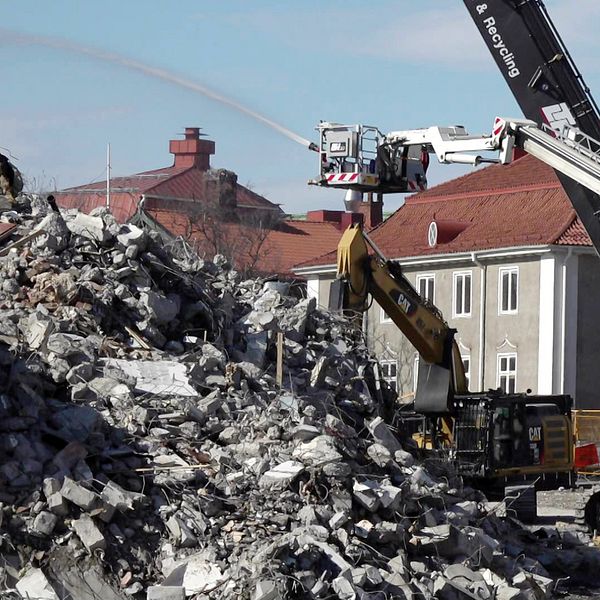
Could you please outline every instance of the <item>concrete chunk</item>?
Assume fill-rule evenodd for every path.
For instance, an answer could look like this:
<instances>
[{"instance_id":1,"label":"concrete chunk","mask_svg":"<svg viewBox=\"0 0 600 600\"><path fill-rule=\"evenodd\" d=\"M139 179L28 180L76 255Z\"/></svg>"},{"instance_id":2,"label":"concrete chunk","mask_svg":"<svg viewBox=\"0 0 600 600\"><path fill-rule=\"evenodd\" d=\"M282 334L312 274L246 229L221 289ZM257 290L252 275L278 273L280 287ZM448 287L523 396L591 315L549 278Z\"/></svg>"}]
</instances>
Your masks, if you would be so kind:
<instances>
[{"instance_id":1,"label":"concrete chunk","mask_svg":"<svg viewBox=\"0 0 600 600\"><path fill-rule=\"evenodd\" d=\"M332 583L332 587L335 592L340 600L354 600L356 597L356 592L352 583L345 578L340 576L334 579Z\"/></svg>"},{"instance_id":2,"label":"concrete chunk","mask_svg":"<svg viewBox=\"0 0 600 600\"><path fill-rule=\"evenodd\" d=\"M379 492L380 488L377 482L371 481L359 482L355 481L353 485L353 494L354 498L358 503L371 512L376 512L380 506Z\"/></svg>"},{"instance_id":3,"label":"concrete chunk","mask_svg":"<svg viewBox=\"0 0 600 600\"><path fill-rule=\"evenodd\" d=\"M105 549L106 545L106 540L92 519L88 515L83 515L82 517L72 522L73 529L84 545L90 552L92 552L97 549Z\"/></svg>"},{"instance_id":4,"label":"concrete chunk","mask_svg":"<svg viewBox=\"0 0 600 600\"><path fill-rule=\"evenodd\" d=\"M105 242L110 238L110 234L107 230L102 218L92 216L82 213L77 213L76 217L67 223L68 229L73 233L92 240L100 242Z\"/></svg>"},{"instance_id":5,"label":"concrete chunk","mask_svg":"<svg viewBox=\"0 0 600 600\"><path fill-rule=\"evenodd\" d=\"M302 463L295 461L287 461L280 464L263 474L259 481L259 486L262 488L274 488L283 489L293 482L305 469Z\"/></svg>"},{"instance_id":6,"label":"concrete chunk","mask_svg":"<svg viewBox=\"0 0 600 600\"><path fill-rule=\"evenodd\" d=\"M41 569L33 568L27 571L26 575L17 582L16 588L22 598L40 600L61 600L52 587Z\"/></svg>"},{"instance_id":7,"label":"concrete chunk","mask_svg":"<svg viewBox=\"0 0 600 600\"><path fill-rule=\"evenodd\" d=\"M281 596L278 590L276 585L274 581L268 580L264 580L257 583L251 600L278 600Z\"/></svg>"},{"instance_id":8,"label":"concrete chunk","mask_svg":"<svg viewBox=\"0 0 600 600\"><path fill-rule=\"evenodd\" d=\"M53 531L55 527L58 520L57 516L56 516L50 512L43 511L38 514L34 520L33 525L33 529L38 533L42 535L49 536Z\"/></svg>"},{"instance_id":9,"label":"concrete chunk","mask_svg":"<svg viewBox=\"0 0 600 600\"><path fill-rule=\"evenodd\" d=\"M381 417L377 417L367 424L369 430L375 441L385 447L392 454L402 449L398 440Z\"/></svg>"},{"instance_id":10,"label":"concrete chunk","mask_svg":"<svg viewBox=\"0 0 600 600\"><path fill-rule=\"evenodd\" d=\"M65 477L60 493L65 498L74 504L85 510L90 510L94 508L98 501L98 496L93 492L85 488L76 482L69 478Z\"/></svg>"},{"instance_id":11,"label":"concrete chunk","mask_svg":"<svg viewBox=\"0 0 600 600\"><path fill-rule=\"evenodd\" d=\"M198 542L192 531L187 526L183 521L175 516L171 516L165 524L173 536L178 545L182 547L192 547L196 546Z\"/></svg>"},{"instance_id":12,"label":"concrete chunk","mask_svg":"<svg viewBox=\"0 0 600 600\"><path fill-rule=\"evenodd\" d=\"M57 479L53 478L45 478L43 482L43 491L46 498L48 498L52 495L59 491L61 487L61 483Z\"/></svg>"},{"instance_id":13,"label":"concrete chunk","mask_svg":"<svg viewBox=\"0 0 600 600\"><path fill-rule=\"evenodd\" d=\"M379 467L384 468L394 461L393 460L391 452L384 446L378 443L374 443L369 446L367 450L367 454L372 461Z\"/></svg>"},{"instance_id":14,"label":"concrete chunk","mask_svg":"<svg viewBox=\"0 0 600 600\"><path fill-rule=\"evenodd\" d=\"M292 453L292 457L300 461L306 465L315 467L337 462L341 460L342 456L336 449L333 439L325 435L321 435L305 443L300 444Z\"/></svg>"},{"instance_id":15,"label":"concrete chunk","mask_svg":"<svg viewBox=\"0 0 600 600\"><path fill-rule=\"evenodd\" d=\"M47 498L47 502L48 508L53 514L61 516L65 516L69 514L69 508L66 499L62 496L60 492L58 492L51 495Z\"/></svg>"},{"instance_id":16,"label":"concrete chunk","mask_svg":"<svg viewBox=\"0 0 600 600\"><path fill-rule=\"evenodd\" d=\"M147 237L145 232L140 228L131 224L124 224L121 228L117 236L117 241L124 247L136 247L138 251L142 251L146 248Z\"/></svg>"},{"instance_id":17,"label":"concrete chunk","mask_svg":"<svg viewBox=\"0 0 600 600\"><path fill-rule=\"evenodd\" d=\"M150 586L147 590L147 600L185 600L185 588L181 586Z\"/></svg>"},{"instance_id":18,"label":"concrete chunk","mask_svg":"<svg viewBox=\"0 0 600 600\"><path fill-rule=\"evenodd\" d=\"M134 492L129 491L124 489L113 481L109 481L100 494L101 498L108 504L118 510L125 511L133 509L136 504L141 503L144 499L144 495Z\"/></svg>"}]
</instances>

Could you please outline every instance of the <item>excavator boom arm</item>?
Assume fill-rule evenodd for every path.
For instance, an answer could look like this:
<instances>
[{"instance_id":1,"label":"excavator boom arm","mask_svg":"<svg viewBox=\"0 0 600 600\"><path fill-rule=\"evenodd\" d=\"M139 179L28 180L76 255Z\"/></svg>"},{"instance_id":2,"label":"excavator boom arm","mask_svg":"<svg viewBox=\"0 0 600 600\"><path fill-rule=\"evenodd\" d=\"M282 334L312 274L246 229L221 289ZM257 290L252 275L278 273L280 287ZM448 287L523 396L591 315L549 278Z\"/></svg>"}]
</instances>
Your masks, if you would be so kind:
<instances>
[{"instance_id":1,"label":"excavator boom arm","mask_svg":"<svg viewBox=\"0 0 600 600\"><path fill-rule=\"evenodd\" d=\"M445 402L450 393L467 393L466 377L459 350L454 340L454 331L444 320L437 308L422 298L403 274L398 266L385 260L377 251L371 255L368 246L375 247L359 226L351 226L344 233L338 245L338 269L337 278L346 283L342 309L360 316L368 308L369 296L373 297L421 356L425 364L446 372L445 376L438 375L439 386L446 387L441 394L439 388L422 393L429 399L439 399L439 413L448 410ZM431 386L434 378L429 377Z\"/></svg>"}]
</instances>

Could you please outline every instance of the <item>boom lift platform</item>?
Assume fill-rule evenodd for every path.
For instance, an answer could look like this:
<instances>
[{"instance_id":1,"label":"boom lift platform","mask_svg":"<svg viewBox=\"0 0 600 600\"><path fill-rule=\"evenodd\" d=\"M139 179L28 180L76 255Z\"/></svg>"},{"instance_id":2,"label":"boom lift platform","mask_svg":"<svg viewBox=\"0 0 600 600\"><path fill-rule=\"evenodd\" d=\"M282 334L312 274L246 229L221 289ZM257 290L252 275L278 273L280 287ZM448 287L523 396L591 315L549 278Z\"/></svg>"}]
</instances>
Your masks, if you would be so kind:
<instances>
[{"instance_id":1,"label":"boom lift platform","mask_svg":"<svg viewBox=\"0 0 600 600\"><path fill-rule=\"evenodd\" d=\"M509 164L513 158L513 148L520 148L594 192L600 194L600 142L567 123L563 123L557 129L547 125L538 126L534 121L521 119L507 119L496 117L491 135L471 136L463 126L438 127L381 133L377 127L362 125L345 125L323 122L319 126L319 176L309 184L381 194L418 192L427 188L427 172L430 154L435 154L439 162L445 164L459 163L476 166L483 163Z\"/></svg>"}]
</instances>

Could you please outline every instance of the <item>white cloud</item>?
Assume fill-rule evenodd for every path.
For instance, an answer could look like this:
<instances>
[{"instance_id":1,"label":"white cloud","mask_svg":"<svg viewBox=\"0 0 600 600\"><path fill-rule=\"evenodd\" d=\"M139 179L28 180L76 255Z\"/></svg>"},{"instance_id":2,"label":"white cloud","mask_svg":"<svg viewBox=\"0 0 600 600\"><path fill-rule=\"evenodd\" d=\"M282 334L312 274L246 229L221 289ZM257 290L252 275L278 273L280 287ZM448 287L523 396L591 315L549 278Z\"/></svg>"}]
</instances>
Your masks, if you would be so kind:
<instances>
[{"instance_id":1,"label":"white cloud","mask_svg":"<svg viewBox=\"0 0 600 600\"><path fill-rule=\"evenodd\" d=\"M359 48L358 52L367 55L418 64L434 64L452 67L459 71L485 65L488 58L482 48L478 33L464 9L455 7L415 12L406 19L401 17L392 20L377 29L376 34L364 45Z\"/></svg>"},{"instance_id":2,"label":"white cloud","mask_svg":"<svg viewBox=\"0 0 600 600\"><path fill-rule=\"evenodd\" d=\"M226 19L230 24L263 32L278 39L281 43L310 52L322 53L325 62L330 55L351 57L364 56L409 63L451 65L460 70L485 64L486 57L482 51L478 33L464 8L456 6L425 10L405 1L397 2L344 11L330 7L322 8L317 11L300 8L274 11L254 10L229 14Z\"/></svg>"},{"instance_id":3,"label":"white cloud","mask_svg":"<svg viewBox=\"0 0 600 600\"><path fill-rule=\"evenodd\" d=\"M451 3L441 2L416 3L412 0L398 0L346 10L330 6L318 10L296 7L276 10L252 9L228 14L226 19L231 25L264 33L289 46L322 54L325 62L328 56L349 57L363 56L410 64L437 65L458 71L487 69L494 63L466 9L459 0ZM597 24L600 19L600 3L590 1L578 3L575 11L572 3L549 2L549 13L567 44L576 47L578 56L587 64L600 48L600 40L597 35Z\"/></svg>"}]
</instances>

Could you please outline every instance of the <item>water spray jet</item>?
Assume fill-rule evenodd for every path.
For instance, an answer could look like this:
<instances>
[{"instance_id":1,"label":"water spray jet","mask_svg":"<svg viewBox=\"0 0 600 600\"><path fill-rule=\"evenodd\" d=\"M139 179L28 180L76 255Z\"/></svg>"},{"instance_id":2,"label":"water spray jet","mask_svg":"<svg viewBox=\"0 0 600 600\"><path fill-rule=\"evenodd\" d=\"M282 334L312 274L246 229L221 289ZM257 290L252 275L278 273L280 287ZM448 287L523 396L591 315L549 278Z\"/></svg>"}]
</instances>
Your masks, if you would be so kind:
<instances>
[{"instance_id":1,"label":"water spray jet","mask_svg":"<svg viewBox=\"0 0 600 600\"><path fill-rule=\"evenodd\" d=\"M11 42L17 44L37 45L89 56L95 59L121 66L167 82L200 94L229 107L267 126L295 142L312 150L318 150L315 144L289 129L256 111L245 106L237 101L222 94L204 85L168 70L150 65L128 57L96 48L86 46L64 39L56 37L26 34L0 28L0 33L3 42Z\"/></svg>"}]
</instances>

